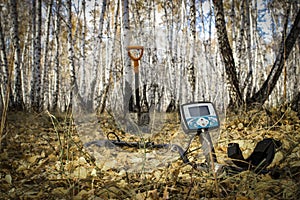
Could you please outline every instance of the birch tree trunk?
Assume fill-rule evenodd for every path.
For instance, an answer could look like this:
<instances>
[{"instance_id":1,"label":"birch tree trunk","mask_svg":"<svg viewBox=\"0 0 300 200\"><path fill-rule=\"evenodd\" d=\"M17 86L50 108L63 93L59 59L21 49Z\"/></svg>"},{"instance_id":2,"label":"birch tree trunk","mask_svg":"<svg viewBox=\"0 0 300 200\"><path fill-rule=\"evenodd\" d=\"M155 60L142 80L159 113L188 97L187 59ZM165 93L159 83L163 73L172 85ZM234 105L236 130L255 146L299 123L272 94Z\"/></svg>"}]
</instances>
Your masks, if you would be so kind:
<instances>
[{"instance_id":1,"label":"birch tree trunk","mask_svg":"<svg viewBox=\"0 0 300 200\"><path fill-rule=\"evenodd\" d=\"M33 0L33 25L32 23L33 28L34 48L33 46L34 52L34 64L33 71L32 75L33 75L31 87L31 96L32 108L36 111L40 111L41 109L41 38L42 32L41 34L42 22L42 15L41 0L37 0L37 6L35 6L36 4L36 0ZM36 24L36 20L37 18L37 22ZM34 11L37 10L37 12Z\"/></svg>"},{"instance_id":2,"label":"birch tree trunk","mask_svg":"<svg viewBox=\"0 0 300 200\"><path fill-rule=\"evenodd\" d=\"M52 11L53 1L55 0L50 0L50 1L47 7L47 12L46 31L45 41L44 54L44 60L43 58L44 64L43 83L43 93L42 91L43 99L43 103L44 109L50 109L50 103L49 98L50 100L49 89L49 80L50 64L48 59L49 47L49 40L50 30L52 15Z\"/></svg>"},{"instance_id":3,"label":"birch tree trunk","mask_svg":"<svg viewBox=\"0 0 300 200\"><path fill-rule=\"evenodd\" d=\"M82 73L81 88L80 90L82 95L85 95L87 89L86 80L86 60L86 42L87 26L86 9L86 1L84 0L82 0L82 4L83 20L83 25L81 33L81 41L80 39L81 45L80 44L81 48L81 69Z\"/></svg>"},{"instance_id":4,"label":"birch tree trunk","mask_svg":"<svg viewBox=\"0 0 300 200\"><path fill-rule=\"evenodd\" d=\"M234 109L239 107L243 105L243 101L239 86L239 80L237 76L232 50L229 43L227 33L226 27L222 0L213 0L215 11L215 20L217 32L217 34L219 46L221 53L222 59L224 63L227 77L227 84L228 86L230 99L229 106L230 109Z\"/></svg>"},{"instance_id":5,"label":"birch tree trunk","mask_svg":"<svg viewBox=\"0 0 300 200\"><path fill-rule=\"evenodd\" d=\"M253 58L251 49L253 46L251 34L250 13L250 7L252 5L250 1L250 6L248 1L246 1L246 15L245 19L246 23L245 29L246 37L246 50L248 65L248 72L242 87L241 90L242 94L243 94L247 95L245 99L250 97L252 84L253 84L253 62L252 60Z\"/></svg>"},{"instance_id":6,"label":"birch tree trunk","mask_svg":"<svg viewBox=\"0 0 300 200\"><path fill-rule=\"evenodd\" d=\"M190 13L191 21L190 28L192 41L191 50L191 61L188 67L188 79L190 83L191 88L191 92L192 100L193 102L195 99L195 90L196 86L195 67L195 55L196 49L195 51L196 35L196 0L191 0Z\"/></svg>"},{"instance_id":7,"label":"birch tree trunk","mask_svg":"<svg viewBox=\"0 0 300 200\"><path fill-rule=\"evenodd\" d=\"M154 1L148 0L147 2L149 8L148 13L148 21L151 26L149 24L151 38L148 38L148 43L149 47L153 47L149 49L149 60L150 68L149 70L151 83L150 84L149 105L150 108L156 109L157 101L157 95L156 95L159 88L157 69L158 67L157 46L156 42L153 42L150 40L156 41L157 38L156 33L156 12L157 14L156 6L156 2Z\"/></svg>"},{"instance_id":8,"label":"birch tree trunk","mask_svg":"<svg viewBox=\"0 0 300 200\"><path fill-rule=\"evenodd\" d=\"M32 37L32 26L30 22L30 26L27 26L26 33L23 37L23 47L21 50L21 59L23 64L21 69L21 71L22 91L24 104L27 108L32 104L31 99L30 92L31 94L31 85L32 73L34 65L33 60L33 52L32 48L34 47L34 41Z\"/></svg>"},{"instance_id":9,"label":"birch tree trunk","mask_svg":"<svg viewBox=\"0 0 300 200\"><path fill-rule=\"evenodd\" d=\"M243 74L242 74L245 70L242 68L247 65L246 64L245 47L244 43L245 31L245 0L242 0L240 4L240 11L239 16L240 14L239 28L237 31L238 34L237 39L236 53L237 57L236 62L237 76L239 80L243 79Z\"/></svg>"},{"instance_id":10,"label":"birch tree trunk","mask_svg":"<svg viewBox=\"0 0 300 200\"><path fill-rule=\"evenodd\" d=\"M67 3L67 11L68 15L67 22L67 28L68 36L67 34L68 40L68 56L70 68L70 87L69 105L67 109L70 111L70 109L72 109L74 97L75 94L76 96L76 106L79 106L77 107L82 108L84 104L83 101L83 100L79 92L78 83L77 85L76 75L75 60L74 45L72 31L73 27L72 18L72 0L68 0Z\"/></svg>"},{"instance_id":11,"label":"birch tree trunk","mask_svg":"<svg viewBox=\"0 0 300 200\"><path fill-rule=\"evenodd\" d=\"M15 71L14 78L14 100L12 108L16 109L17 110L23 110L24 106L23 101L22 87L21 82L22 84L21 77L21 66L20 68L21 63L20 56L21 56L20 51L21 53L20 46L19 32L18 19L18 13L17 9L18 9L17 1L15 0L10 0L11 16L12 22L13 20L13 25L12 30L14 50L15 54L14 59L14 69L15 67L14 73Z\"/></svg>"},{"instance_id":12,"label":"birch tree trunk","mask_svg":"<svg viewBox=\"0 0 300 200\"><path fill-rule=\"evenodd\" d=\"M202 80L200 84L201 84L201 91L198 91L199 95L200 94L203 101L210 99L209 97L211 94L211 87L213 83L207 80L211 80L210 76L214 75L208 72L213 68L213 64L210 64L210 58L211 54L210 52L211 50L207 47L210 47L211 39L210 35L208 40L207 38L206 40L206 31L207 33L206 27L207 27L204 20L205 20L205 16L202 2L200 2L200 16L202 28L203 41L201 45L201 47L199 47L205 55L205 61L204 63L202 58L201 60L201 53L198 57L199 63L202 63L198 70L198 75L197 75L199 82ZM203 79L205 80L207 81L203 81ZM208 25L211 26L211 25L212 24ZM211 33L210 30L209 33Z\"/></svg>"},{"instance_id":13,"label":"birch tree trunk","mask_svg":"<svg viewBox=\"0 0 300 200\"><path fill-rule=\"evenodd\" d=\"M130 36L129 33L130 29L129 14L129 0L120 1L124 4L122 4L122 31L123 48L122 46L123 54L122 52L123 58L123 96L123 111L124 117L130 109L128 108L133 106L129 104L132 91L132 80L133 76L132 71L130 60L128 57L127 51L124 49L129 46L130 42L129 40Z\"/></svg>"},{"instance_id":14,"label":"birch tree trunk","mask_svg":"<svg viewBox=\"0 0 300 200\"><path fill-rule=\"evenodd\" d=\"M32 25L31 23L32 31L32 38L33 42L31 43L32 45L33 62L33 66L31 70L31 77L30 98L30 102L32 106L33 107L34 107L35 97L35 90L36 83L35 85L36 71L36 57L35 57L37 53L35 52L37 51L36 46L37 39L36 38L37 33L36 32L37 25L36 24L36 0L32 0Z\"/></svg>"},{"instance_id":15,"label":"birch tree trunk","mask_svg":"<svg viewBox=\"0 0 300 200\"><path fill-rule=\"evenodd\" d=\"M163 2L163 5L166 27L167 46L166 59L165 67L166 75L167 76L163 77L166 83L167 83L165 89L168 90L164 93L170 93L170 98L169 102L167 107L166 112L174 112L176 109L176 103L175 88L176 82L175 84L176 79L175 72L175 59L176 59L173 54L175 49L173 49L174 27L174 18L173 14L175 6L173 1L168 1Z\"/></svg>"},{"instance_id":16,"label":"birch tree trunk","mask_svg":"<svg viewBox=\"0 0 300 200\"><path fill-rule=\"evenodd\" d=\"M103 32L104 18L107 8L107 0L103 0L102 3L101 11L99 19L99 28L97 33L96 24L96 19L94 19L94 31L97 36L94 41L93 54L94 55L93 62L93 67L94 71L92 80L90 84L90 91L88 95L88 99L87 106L88 104L88 109L92 110L93 108L94 101L95 95L96 85L98 77L98 71L100 63L99 59L102 55L102 51L101 49ZM100 66L102 70L102 76L105 76L105 68L104 66ZM103 92L100 95L100 99L102 98ZM104 79L102 83L103 85L105 81L105 79Z\"/></svg>"},{"instance_id":17,"label":"birch tree trunk","mask_svg":"<svg viewBox=\"0 0 300 200\"><path fill-rule=\"evenodd\" d=\"M262 66L262 60L260 59L261 57L262 49L261 51L260 45L258 32L255 32L253 41L255 46L256 46L253 61L254 59L253 63L255 67L253 69L253 82L251 90L251 94L248 96L252 96L254 91L256 91L256 88L258 88L257 84L258 80L259 66ZM258 25L257 21L258 17L257 0L255 0L252 7L252 16L251 14L252 20L252 29L254 30L258 30ZM246 100L248 98L246 94Z\"/></svg>"},{"instance_id":18,"label":"birch tree trunk","mask_svg":"<svg viewBox=\"0 0 300 200\"><path fill-rule=\"evenodd\" d=\"M231 33L232 45L232 49L235 50L236 46L236 41L235 43L236 37L236 33L235 28L236 24L235 24L236 22L235 17L236 13L235 8L235 0L232 0L231 3L230 16L229 21L231 24Z\"/></svg>"},{"instance_id":19,"label":"birch tree trunk","mask_svg":"<svg viewBox=\"0 0 300 200\"><path fill-rule=\"evenodd\" d=\"M72 22L72 0L68 0L67 3L67 29L68 35L67 33L68 45L68 55L70 71L70 97L69 95L70 100L69 105L69 109L72 109L73 98L74 90L75 92L76 75L74 59L73 39L72 32L73 25Z\"/></svg>"},{"instance_id":20,"label":"birch tree trunk","mask_svg":"<svg viewBox=\"0 0 300 200\"><path fill-rule=\"evenodd\" d=\"M60 82L61 84L60 77L60 47L61 43L60 45L61 20L60 16L61 0L56 0L56 13L57 11L55 22L55 55L54 74L55 78L54 83L53 94L52 105L52 109L56 111L57 109L58 111L58 104L60 93Z\"/></svg>"},{"instance_id":21,"label":"birch tree trunk","mask_svg":"<svg viewBox=\"0 0 300 200\"><path fill-rule=\"evenodd\" d=\"M109 68L109 76L105 83L103 93L101 100L99 104L98 112L101 113L103 113L106 106L106 101L108 96L108 92L109 90L113 85L113 72L112 74L114 64L115 64L114 60L115 56L113 53L111 56ZM118 25L117 20L118 22L119 4L119 0L117 0L116 3L114 12L114 27L113 38L112 42L113 42L111 49L111 52L115 52L115 43L116 43L115 39L117 32Z\"/></svg>"},{"instance_id":22,"label":"birch tree trunk","mask_svg":"<svg viewBox=\"0 0 300 200\"><path fill-rule=\"evenodd\" d=\"M1 75L0 79L1 83L1 92L0 90L1 99L0 101L2 102L0 105L6 105L5 104L5 97L7 92L10 92L6 89L7 87L10 91L10 86L7 85L8 83L9 74L7 54L6 53L6 48L4 34L2 27L2 22L1 24L2 19L2 15L0 12L0 39L1 49L0 56L1 54L1 59L3 59L3 64L1 68ZM11 94L8 96L12 96ZM0 9L2 9L1 6ZM1 109L1 106L0 107Z\"/></svg>"}]
</instances>

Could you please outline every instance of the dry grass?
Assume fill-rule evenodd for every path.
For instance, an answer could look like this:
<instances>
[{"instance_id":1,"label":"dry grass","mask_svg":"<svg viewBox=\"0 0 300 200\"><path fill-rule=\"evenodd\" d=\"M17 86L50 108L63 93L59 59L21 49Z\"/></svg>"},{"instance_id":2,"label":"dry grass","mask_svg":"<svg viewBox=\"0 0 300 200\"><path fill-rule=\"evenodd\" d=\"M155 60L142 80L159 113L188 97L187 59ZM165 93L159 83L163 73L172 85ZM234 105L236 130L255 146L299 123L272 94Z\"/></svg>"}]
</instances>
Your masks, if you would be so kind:
<instances>
[{"instance_id":1,"label":"dry grass","mask_svg":"<svg viewBox=\"0 0 300 200\"><path fill-rule=\"evenodd\" d=\"M8 113L7 124L4 131L7 136L3 141L2 151L0 153L0 199L219 199L299 199L300 195L300 157L299 153L300 131L300 123L295 113L289 110L281 111L275 109L271 111L253 111L236 116L229 117L223 124L220 138L216 145L216 152L220 163L227 163L226 148L228 143L234 141L239 143L245 157L250 154L256 143L263 138L270 137L280 140L283 144L270 167L277 170L277 178L272 177L271 174L258 175L250 171L245 171L236 175L219 174L216 181L213 173L196 170L179 160L173 162L149 172L142 171L130 174L126 170L102 168L83 146L80 138L70 116L46 113L35 114L25 113ZM179 126L178 121L171 117L166 127L162 130L162 134L174 135ZM113 119L105 118L99 125L104 130L113 130L112 122L106 123ZM202 162L197 158L198 152L193 152L189 156L193 162ZM193 142L192 147L200 146L197 142ZM154 138L158 140L161 136L157 134ZM215 191L217 182L219 191Z\"/></svg>"}]
</instances>

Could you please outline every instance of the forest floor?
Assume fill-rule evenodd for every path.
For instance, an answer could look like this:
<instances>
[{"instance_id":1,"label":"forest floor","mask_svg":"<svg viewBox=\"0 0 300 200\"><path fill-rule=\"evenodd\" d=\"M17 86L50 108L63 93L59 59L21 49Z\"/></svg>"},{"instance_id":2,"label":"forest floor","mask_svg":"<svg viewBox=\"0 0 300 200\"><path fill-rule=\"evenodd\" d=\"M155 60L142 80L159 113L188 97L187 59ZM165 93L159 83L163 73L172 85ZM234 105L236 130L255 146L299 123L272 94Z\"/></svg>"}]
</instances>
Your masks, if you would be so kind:
<instances>
[{"instance_id":1,"label":"forest floor","mask_svg":"<svg viewBox=\"0 0 300 200\"><path fill-rule=\"evenodd\" d=\"M266 174L257 174L251 171L246 171L236 174L216 174L208 171L196 170L178 159L164 166L159 167L151 171L129 172L124 170L110 169L106 167L101 168L83 146L82 142L70 117L59 114L52 114L45 112L37 114L17 112L8 114L0 152L0 199L300 199L300 121L296 114L289 110L271 109L273 110L255 110L230 116L223 120L219 138L215 147L218 161L225 164L227 157L226 153L228 143L233 142L239 143L245 157L251 153L256 143L265 138L273 138L282 142L281 148L277 152L269 170L276 170L277 177L271 176L271 172ZM161 132L178 132L179 123L177 114L169 114L171 119ZM113 123L109 117L103 117L99 122L99 126L108 126L107 131L114 130ZM188 155L194 161L192 157L197 154Z\"/></svg>"}]
</instances>

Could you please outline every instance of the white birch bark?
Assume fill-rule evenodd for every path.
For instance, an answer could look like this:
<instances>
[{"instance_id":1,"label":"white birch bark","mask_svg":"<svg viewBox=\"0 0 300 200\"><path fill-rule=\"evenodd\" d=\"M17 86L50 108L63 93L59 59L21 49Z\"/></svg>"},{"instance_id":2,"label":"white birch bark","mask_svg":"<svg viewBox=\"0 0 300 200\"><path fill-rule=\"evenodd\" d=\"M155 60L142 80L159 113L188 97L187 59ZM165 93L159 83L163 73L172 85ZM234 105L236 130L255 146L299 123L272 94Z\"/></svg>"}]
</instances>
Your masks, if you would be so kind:
<instances>
[{"instance_id":1,"label":"white birch bark","mask_svg":"<svg viewBox=\"0 0 300 200\"><path fill-rule=\"evenodd\" d=\"M100 60L102 56L103 52L101 47L102 45L103 28L104 22L104 18L107 8L107 0L103 0L102 2L101 11L99 18L99 22L98 29L97 31L96 19L96 15L94 15L94 22L93 26L94 30L94 34L97 36L94 38L93 55L93 68L94 72L92 75L92 80L90 84L90 90L88 94L88 100L87 104L89 108L89 109L93 109L94 105L95 94L97 90L96 84L100 74L102 78L101 80L100 78L99 89L101 90L100 95L100 99L102 98L105 81L105 73L106 75L105 65L100 65ZM97 3L95 0L95 8L96 10L96 5ZM99 74L99 69L99 67L101 71ZM109 57L106 58L109 59Z\"/></svg>"},{"instance_id":2,"label":"white birch bark","mask_svg":"<svg viewBox=\"0 0 300 200\"><path fill-rule=\"evenodd\" d=\"M230 17L229 19L231 24L231 31L232 47L234 53L236 50L236 33L235 29L236 25L236 20L235 16L237 13L236 14L235 4L235 0L232 0L231 2Z\"/></svg>"},{"instance_id":3,"label":"white birch bark","mask_svg":"<svg viewBox=\"0 0 300 200\"><path fill-rule=\"evenodd\" d=\"M37 111L41 111L41 45L42 25L42 7L41 0L33 0L33 9L32 7L33 13L33 25L32 23L33 28L34 48L33 46L34 52L34 65L32 74L31 93L31 98L32 108Z\"/></svg>"},{"instance_id":4,"label":"white birch bark","mask_svg":"<svg viewBox=\"0 0 300 200\"><path fill-rule=\"evenodd\" d=\"M33 58L32 56L33 62L32 60L33 64L31 76L31 80L30 97L30 103L32 107L34 107L35 97L35 91L36 83L35 85L36 71L36 51L37 51L36 46L36 41L37 43L36 36L36 27L37 29L36 20L37 16L36 15L36 0L32 0L32 25L31 23L32 31L32 41L33 39L32 46L32 50Z\"/></svg>"},{"instance_id":5,"label":"white birch bark","mask_svg":"<svg viewBox=\"0 0 300 200\"><path fill-rule=\"evenodd\" d=\"M125 1L120 1L122 10L122 24L121 28L122 34L122 53L123 59L122 57L123 63L123 112L124 116L126 115L129 109L129 101L133 90L132 89L133 72L132 71L131 62L129 58L126 49L128 45L129 47L130 41L130 32L129 11L129 1L127 0L123 0Z\"/></svg>"},{"instance_id":6,"label":"white birch bark","mask_svg":"<svg viewBox=\"0 0 300 200\"><path fill-rule=\"evenodd\" d=\"M244 100L245 100L250 97L252 84L253 82L253 60L252 46L253 48L252 36L250 16L250 10L252 6L251 2L246 1L246 13L245 20L246 24L245 28L246 42L246 51L247 57L246 55L247 61L248 70L247 68L247 74L245 78L244 82L241 89L242 94L244 94Z\"/></svg>"},{"instance_id":7,"label":"white birch bark","mask_svg":"<svg viewBox=\"0 0 300 200\"><path fill-rule=\"evenodd\" d=\"M55 111L59 109L59 102L61 83L61 78L60 74L61 70L60 69L60 45L61 47L60 39L61 25L60 12L61 4L61 0L56 0L56 12L57 12L55 20L55 32L54 30L55 36L55 53L54 72L53 90L52 88L53 93L52 104L52 110L56 110Z\"/></svg>"},{"instance_id":8,"label":"white birch bark","mask_svg":"<svg viewBox=\"0 0 300 200\"><path fill-rule=\"evenodd\" d=\"M18 110L22 110L23 108L23 97L22 90L21 71L21 59L20 61L21 55L19 34L18 17L18 8L17 1L15 0L10 0L11 18L13 23L12 30L13 42L15 54L14 57L14 98L13 107Z\"/></svg>"},{"instance_id":9,"label":"white birch bark","mask_svg":"<svg viewBox=\"0 0 300 200\"><path fill-rule=\"evenodd\" d=\"M98 105L98 109L97 109L99 113L103 113L105 108L106 108L106 101L107 103L109 89L110 89L116 85L116 79L113 78L113 72L115 64L116 55L113 53L110 58L110 62L108 64L109 68L109 72L108 77L104 85L103 93L101 97L100 101ZM111 48L109 52L115 52L117 28L118 28L118 22L119 4L119 0L116 0L116 2L114 10L114 28L112 36L112 43Z\"/></svg>"},{"instance_id":10,"label":"white birch bark","mask_svg":"<svg viewBox=\"0 0 300 200\"><path fill-rule=\"evenodd\" d=\"M44 70L43 77L43 90L42 94L43 98L43 105L44 109L50 109L50 102L49 83L50 63L48 55L49 53L49 46L50 28L52 16L52 11L53 1L55 0L50 0L50 1L47 7L46 29L45 44L44 53L43 51L44 57L43 61L44 63L44 67L43 72Z\"/></svg>"},{"instance_id":11,"label":"white birch bark","mask_svg":"<svg viewBox=\"0 0 300 200\"><path fill-rule=\"evenodd\" d=\"M82 70L81 79L81 87L80 94L85 96L85 95L87 91L87 86L86 73L87 69L85 69L89 66L86 66L86 43L87 25L86 8L86 1L84 0L82 0L82 4L83 21L83 25L81 33L81 41L80 39L81 45L80 44L81 52L81 72Z\"/></svg>"},{"instance_id":12,"label":"white birch bark","mask_svg":"<svg viewBox=\"0 0 300 200\"><path fill-rule=\"evenodd\" d=\"M191 42L191 59L190 63L188 67L188 74L189 72L188 78L191 88L191 100L194 101L195 99L196 80L195 65L196 65L195 60L196 48L195 50L196 38L196 2L195 0L191 0L190 11L190 16L191 24L190 22ZM203 28L204 30L204 27Z\"/></svg>"},{"instance_id":13,"label":"white birch bark","mask_svg":"<svg viewBox=\"0 0 300 200\"><path fill-rule=\"evenodd\" d=\"M3 62L1 69L0 82L1 82L0 89L0 101L1 101L0 105L0 109L1 111L3 107L1 106L5 105L5 98L7 91L8 93L7 88L9 88L7 84L8 84L9 73L7 56L6 49L4 34L2 27L2 22L1 24L2 16L2 12L1 10L0 17L0 45L1 43L0 49L1 47L0 53L0 57ZM0 10L2 9L0 6Z\"/></svg>"},{"instance_id":14,"label":"white birch bark","mask_svg":"<svg viewBox=\"0 0 300 200\"><path fill-rule=\"evenodd\" d=\"M240 20L238 33L237 40L237 48L236 46L237 54L236 65L237 71L237 75L239 80L241 80L245 77L243 77L244 68L242 67L246 66L245 60L246 62L244 41L245 29L245 1L242 1L240 7Z\"/></svg>"},{"instance_id":15,"label":"white birch bark","mask_svg":"<svg viewBox=\"0 0 300 200\"><path fill-rule=\"evenodd\" d=\"M70 71L70 81L69 98L69 102L65 102L67 106L68 105L67 109L72 109L73 105L73 100L76 100L76 105L78 108L82 108L84 105L83 100L79 92L76 75L75 60L74 44L72 30L73 30L72 15L72 0L68 0L67 3L67 29L68 49L68 56ZM74 97L76 94L76 99Z\"/></svg>"}]
</instances>

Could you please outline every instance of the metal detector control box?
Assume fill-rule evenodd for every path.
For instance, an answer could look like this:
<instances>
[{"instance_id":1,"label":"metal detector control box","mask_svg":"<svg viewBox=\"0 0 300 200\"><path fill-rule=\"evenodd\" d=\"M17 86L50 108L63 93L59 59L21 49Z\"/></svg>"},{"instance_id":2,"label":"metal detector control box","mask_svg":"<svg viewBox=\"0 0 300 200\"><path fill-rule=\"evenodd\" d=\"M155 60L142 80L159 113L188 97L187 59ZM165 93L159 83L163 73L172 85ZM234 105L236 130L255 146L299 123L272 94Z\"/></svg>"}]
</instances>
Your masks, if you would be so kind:
<instances>
[{"instance_id":1,"label":"metal detector control box","mask_svg":"<svg viewBox=\"0 0 300 200\"><path fill-rule=\"evenodd\" d=\"M202 129L209 130L215 129L219 128L219 119L216 111L214 105L210 102L193 102L191 103L181 104L180 109L181 121L184 132L187 133L197 132Z\"/></svg>"}]
</instances>

